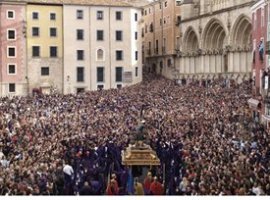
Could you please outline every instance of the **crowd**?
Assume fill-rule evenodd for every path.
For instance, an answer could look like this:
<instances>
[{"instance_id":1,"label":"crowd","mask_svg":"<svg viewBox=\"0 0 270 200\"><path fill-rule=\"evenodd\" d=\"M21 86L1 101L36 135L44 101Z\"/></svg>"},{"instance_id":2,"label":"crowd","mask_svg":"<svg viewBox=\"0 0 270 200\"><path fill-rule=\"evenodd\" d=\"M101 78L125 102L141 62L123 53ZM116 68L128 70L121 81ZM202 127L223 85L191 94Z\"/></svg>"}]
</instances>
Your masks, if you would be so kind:
<instances>
[{"instance_id":1,"label":"crowd","mask_svg":"<svg viewBox=\"0 0 270 200\"><path fill-rule=\"evenodd\" d=\"M55 94L51 95L38 95L31 97L0 98L0 195L99 195L103 194L112 195L140 194L195 195L270 195L270 133L261 125L253 122L249 115L247 100L251 97L251 85L248 81L241 84L233 83L229 84L221 79L210 81L203 86L196 83L180 86L174 82L163 78L149 75L139 84L125 88L66 95ZM159 169L148 173L142 184L137 177L132 177L131 168L122 165L121 158L121 152L128 146L132 137L131 133L135 132L143 118L144 124L144 133L148 136L150 146L156 151L161 163Z\"/></svg>"}]
</instances>

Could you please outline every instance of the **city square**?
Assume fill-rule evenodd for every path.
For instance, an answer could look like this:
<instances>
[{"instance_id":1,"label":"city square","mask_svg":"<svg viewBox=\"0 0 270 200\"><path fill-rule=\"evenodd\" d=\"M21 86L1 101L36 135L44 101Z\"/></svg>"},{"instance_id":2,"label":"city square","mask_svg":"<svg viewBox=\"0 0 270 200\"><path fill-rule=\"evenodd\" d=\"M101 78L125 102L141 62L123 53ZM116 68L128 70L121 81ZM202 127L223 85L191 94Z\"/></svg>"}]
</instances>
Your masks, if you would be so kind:
<instances>
[{"instance_id":1,"label":"city square","mask_svg":"<svg viewBox=\"0 0 270 200\"><path fill-rule=\"evenodd\" d=\"M269 122L270 118L268 94L269 82L269 20L270 2L262 0L255 1L209 0L161 0L151 1L129 0L86 0L49 0L45 1L33 0L0 0L1 23L0 58L1 69L0 80L0 195L6 196L27 195L190 195L270 195L270 137Z\"/></svg>"}]
</instances>

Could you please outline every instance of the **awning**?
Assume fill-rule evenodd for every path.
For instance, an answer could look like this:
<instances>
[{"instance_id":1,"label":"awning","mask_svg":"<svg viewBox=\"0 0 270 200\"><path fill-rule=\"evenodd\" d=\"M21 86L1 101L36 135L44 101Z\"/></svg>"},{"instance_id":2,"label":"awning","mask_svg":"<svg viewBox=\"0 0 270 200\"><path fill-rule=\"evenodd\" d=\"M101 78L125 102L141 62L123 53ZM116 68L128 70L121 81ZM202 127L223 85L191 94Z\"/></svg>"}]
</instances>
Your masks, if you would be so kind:
<instances>
[{"instance_id":1,"label":"awning","mask_svg":"<svg viewBox=\"0 0 270 200\"><path fill-rule=\"evenodd\" d=\"M256 109L260 106L260 102L257 100L252 98L248 100L248 103L250 107Z\"/></svg>"}]
</instances>

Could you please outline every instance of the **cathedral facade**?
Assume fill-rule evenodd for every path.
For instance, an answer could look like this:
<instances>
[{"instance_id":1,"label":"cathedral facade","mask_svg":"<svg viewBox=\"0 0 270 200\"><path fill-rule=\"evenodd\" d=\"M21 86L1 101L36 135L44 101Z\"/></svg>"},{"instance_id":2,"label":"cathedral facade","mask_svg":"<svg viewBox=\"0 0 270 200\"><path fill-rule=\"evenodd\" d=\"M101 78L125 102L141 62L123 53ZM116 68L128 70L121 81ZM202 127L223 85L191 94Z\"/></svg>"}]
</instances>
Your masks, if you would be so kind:
<instances>
[{"instance_id":1,"label":"cathedral facade","mask_svg":"<svg viewBox=\"0 0 270 200\"><path fill-rule=\"evenodd\" d=\"M233 0L185 0L177 2L175 6L180 6L180 15L174 17L176 27L179 31L175 36L174 52L169 55L173 64L169 65L164 61L161 70L157 59L146 59L146 64L151 68L155 65L156 72L172 79L189 81L192 80L207 80L216 78L222 76L225 78L237 80L239 82L252 78L252 53L253 49L252 38L252 27L251 10L252 0L243 0L239 1Z\"/></svg>"}]
</instances>

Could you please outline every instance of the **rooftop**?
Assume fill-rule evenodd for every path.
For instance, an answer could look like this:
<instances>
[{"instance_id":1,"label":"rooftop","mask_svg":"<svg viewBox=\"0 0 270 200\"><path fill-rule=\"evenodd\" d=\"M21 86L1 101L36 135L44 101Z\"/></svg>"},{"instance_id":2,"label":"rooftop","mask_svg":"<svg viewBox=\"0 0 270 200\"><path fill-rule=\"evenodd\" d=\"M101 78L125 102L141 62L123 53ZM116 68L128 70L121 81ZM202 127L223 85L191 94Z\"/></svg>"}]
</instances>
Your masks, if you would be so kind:
<instances>
[{"instance_id":1,"label":"rooftop","mask_svg":"<svg viewBox=\"0 0 270 200\"><path fill-rule=\"evenodd\" d=\"M129 7L133 6L132 4L127 2L123 0L0 0L0 2L12 2L28 3L45 4L52 4L71 5L85 5L102 6L121 6Z\"/></svg>"}]
</instances>

